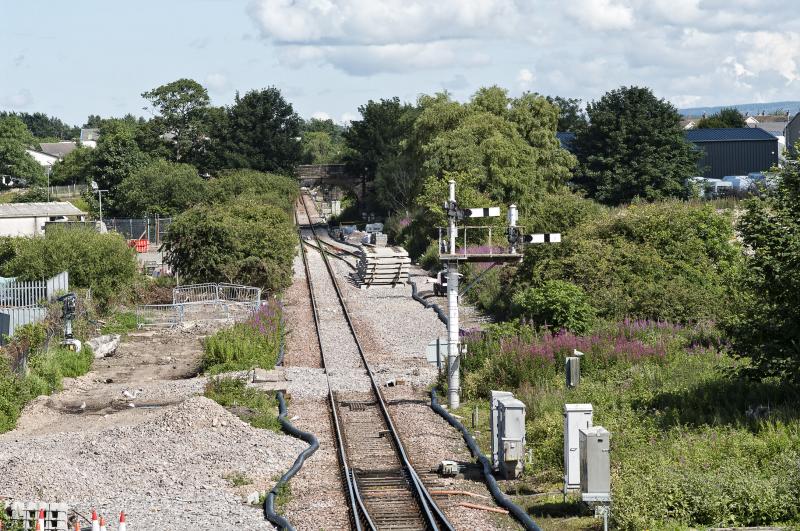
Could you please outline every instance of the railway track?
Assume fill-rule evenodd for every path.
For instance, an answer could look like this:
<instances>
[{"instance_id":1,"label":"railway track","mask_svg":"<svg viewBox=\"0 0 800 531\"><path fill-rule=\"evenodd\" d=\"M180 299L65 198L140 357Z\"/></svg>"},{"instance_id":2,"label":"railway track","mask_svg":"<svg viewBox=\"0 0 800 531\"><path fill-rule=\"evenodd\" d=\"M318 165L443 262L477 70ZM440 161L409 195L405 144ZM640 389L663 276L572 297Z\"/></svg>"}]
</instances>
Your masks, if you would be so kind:
<instances>
[{"instance_id":1,"label":"railway track","mask_svg":"<svg viewBox=\"0 0 800 531\"><path fill-rule=\"evenodd\" d=\"M450 531L452 527L425 487L419 476L410 463L399 435L395 428L379 387L371 371L324 247L332 244L320 241L304 195L301 199L307 222L307 234L317 250L307 256L302 244L301 251L308 284L322 361L328 375L328 391L335 434L350 512L351 526L357 530L413 530ZM325 307L316 295L332 287L336 295L336 305ZM326 286L317 275L312 275L309 260L320 260L324 263ZM332 330L349 330L348 344L343 344L342 335L338 336L336 344L332 340ZM347 386L343 385L341 375L335 376L341 370L346 370ZM320 319L320 314L325 311L325 324ZM303 230L298 216L302 239Z\"/></svg>"}]
</instances>

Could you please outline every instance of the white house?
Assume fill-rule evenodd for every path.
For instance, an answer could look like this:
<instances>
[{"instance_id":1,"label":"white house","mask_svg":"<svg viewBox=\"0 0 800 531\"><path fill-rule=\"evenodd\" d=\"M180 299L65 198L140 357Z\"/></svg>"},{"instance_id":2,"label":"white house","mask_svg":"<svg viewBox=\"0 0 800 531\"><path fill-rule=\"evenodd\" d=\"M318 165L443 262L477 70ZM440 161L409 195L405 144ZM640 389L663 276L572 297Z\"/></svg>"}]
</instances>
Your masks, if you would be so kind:
<instances>
[{"instance_id":1,"label":"white house","mask_svg":"<svg viewBox=\"0 0 800 531\"><path fill-rule=\"evenodd\" d=\"M59 159L59 157L40 151L30 149L26 149L26 152L38 163L42 166L45 172L49 174L53 166Z\"/></svg>"},{"instance_id":2,"label":"white house","mask_svg":"<svg viewBox=\"0 0 800 531\"><path fill-rule=\"evenodd\" d=\"M87 214L68 202L35 202L31 203L8 203L0 204L0 236L34 236L44 234L45 224L49 222L78 221L85 221Z\"/></svg>"}]
</instances>

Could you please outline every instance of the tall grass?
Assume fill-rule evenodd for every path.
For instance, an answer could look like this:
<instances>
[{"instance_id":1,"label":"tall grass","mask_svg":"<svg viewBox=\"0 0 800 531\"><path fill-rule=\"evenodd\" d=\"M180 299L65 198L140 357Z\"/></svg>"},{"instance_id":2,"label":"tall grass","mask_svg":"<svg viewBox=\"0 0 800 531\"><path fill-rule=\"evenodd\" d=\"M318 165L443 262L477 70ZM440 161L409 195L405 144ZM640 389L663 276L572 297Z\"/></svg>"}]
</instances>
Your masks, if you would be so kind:
<instances>
[{"instance_id":1,"label":"tall grass","mask_svg":"<svg viewBox=\"0 0 800 531\"><path fill-rule=\"evenodd\" d=\"M277 418L278 413L276 400L274 396L257 389L247 387L244 381L234 378L215 377L209 380L205 390L205 396L215 401L224 407L231 408L236 415L256 428L268 429L277 432L282 429Z\"/></svg>"},{"instance_id":2,"label":"tall grass","mask_svg":"<svg viewBox=\"0 0 800 531\"><path fill-rule=\"evenodd\" d=\"M274 367L278 357L283 327L281 319L281 310L277 302L271 299L267 303L262 305L254 315L247 321L222 330L205 340L202 367L203 371L209 374L218 374L223 372L247 370L254 368L270 369Z\"/></svg>"},{"instance_id":3,"label":"tall grass","mask_svg":"<svg viewBox=\"0 0 800 531\"><path fill-rule=\"evenodd\" d=\"M467 336L469 356L463 361L465 393L483 403L490 388L513 391L527 405L527 441L533 453L533 465L529 467L530 489L558 489L563 475L563 408L565 403L591 403L594 407L594 424L604 426L612 432L612 484L615 525L621 529L677 529L750 525L800 524L800 410L800 388L777 381L749 382L728 377L741 362L728 356L719 334L711 323L686 326L654 321L624 321L607 324L586 337L567 333L536 333L519 323L489 328L485 334L472 333ZM583 351L581 384L575 389L565 389L563 358L575 348ZM536 515L548 509L535 503L530 508Z\"/></svg>"}]
</instances>

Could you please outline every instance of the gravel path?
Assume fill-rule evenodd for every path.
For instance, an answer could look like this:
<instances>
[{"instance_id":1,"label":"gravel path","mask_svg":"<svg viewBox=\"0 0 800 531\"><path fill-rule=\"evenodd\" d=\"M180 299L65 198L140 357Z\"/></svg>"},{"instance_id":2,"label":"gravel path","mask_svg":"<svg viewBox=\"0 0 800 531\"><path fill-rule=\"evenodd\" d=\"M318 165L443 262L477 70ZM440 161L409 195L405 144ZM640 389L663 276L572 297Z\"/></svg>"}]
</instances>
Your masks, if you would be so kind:
<instances>
[{"instance_id":1,"label":"gravel path","mask_svg":"<svg viewBox=\"0 0 800 531\"><path fill-rule=\"evenodd\" d=\"M313 314L310 303L310 297L306 279L306 275L301 256L299 252L295 255L293 263L293 282L283 295L284 317L287 328L287 344L284 365L289 366L318 368L322 367L321 355L314 327Z\"/></svg>"}]
</instances>

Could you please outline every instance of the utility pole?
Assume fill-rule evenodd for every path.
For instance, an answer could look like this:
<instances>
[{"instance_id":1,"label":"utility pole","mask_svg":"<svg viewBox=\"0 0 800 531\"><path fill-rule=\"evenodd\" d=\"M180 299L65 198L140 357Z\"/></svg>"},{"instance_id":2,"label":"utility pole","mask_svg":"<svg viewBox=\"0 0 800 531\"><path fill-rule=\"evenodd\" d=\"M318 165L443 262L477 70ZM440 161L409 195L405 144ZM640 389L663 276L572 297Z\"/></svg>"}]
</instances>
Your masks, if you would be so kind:
<instances>
[{"instance_id":1,"label":"utility pole","mask_svg":"<svg viewBox=\"0 0 800 531\"><path fill-rule=\"evenodd\" d=\"M99 201L99 213L101 228L102 228L103 219L102 212L102 193L106 192L106 194L109 190L100 189L96 182L93 179L91 182L91 186L94 191L98 193Z\"/></svg>"}]
</instances>

